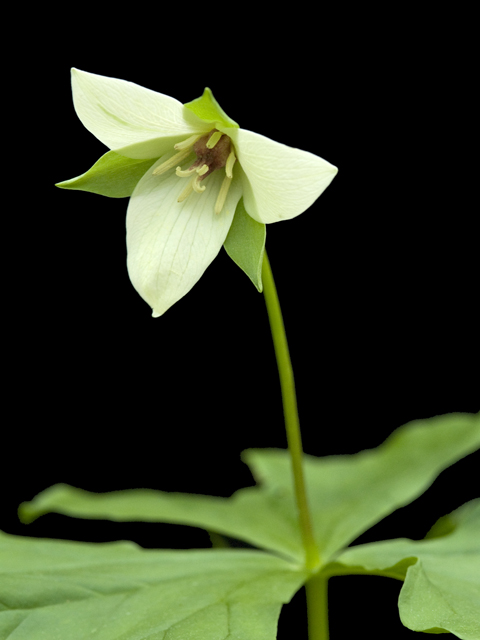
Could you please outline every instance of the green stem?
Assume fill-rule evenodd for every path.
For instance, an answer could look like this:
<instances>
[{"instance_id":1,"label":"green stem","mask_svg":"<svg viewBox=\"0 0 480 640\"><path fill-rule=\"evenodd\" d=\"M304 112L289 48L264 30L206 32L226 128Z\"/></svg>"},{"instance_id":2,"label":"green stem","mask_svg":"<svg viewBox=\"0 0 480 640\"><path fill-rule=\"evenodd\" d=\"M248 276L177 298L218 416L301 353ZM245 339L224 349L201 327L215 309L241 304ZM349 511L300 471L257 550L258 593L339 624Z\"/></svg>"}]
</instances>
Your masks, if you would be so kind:
<instances>
[{"instance_id":1,"label":"green stem","mask_svg":"<svg viewBox=\"0 0 480 640\"><path fill-rule=\"evenodd\" d=\"M288 446L291 458L296 500L299 516L299 520L305 555L305 562L307 570L312 570L318 567L320 563L319 552L313 536L313 530L307 500L302 463L302 446L293 373L281 310L271 268L266 252L263 259L262 274L265 300L271 329L279 373ZM315 636L311 636L311 640L317 640Z\"/></svg>"},{"instance_id":2,"label":"green stem","mask_svg":"<svg viewBox=\"0 0 480 640\"><path fill-rule=\"evenodd\" d=\"M328 577L322 574L317 574L312 576L305 586L307 602L308 620L308 635L310 640L329 640L328 609Z\"/></svg>"}]
</instances>

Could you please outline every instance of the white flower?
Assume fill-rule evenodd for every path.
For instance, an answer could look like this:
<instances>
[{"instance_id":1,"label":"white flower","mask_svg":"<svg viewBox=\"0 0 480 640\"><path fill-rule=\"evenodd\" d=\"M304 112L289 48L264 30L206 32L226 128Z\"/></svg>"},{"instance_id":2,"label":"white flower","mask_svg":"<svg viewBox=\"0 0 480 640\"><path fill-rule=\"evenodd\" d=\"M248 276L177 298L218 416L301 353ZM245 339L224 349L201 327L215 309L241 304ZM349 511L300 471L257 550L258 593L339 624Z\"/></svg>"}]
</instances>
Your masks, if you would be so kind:
<instances>
[{"instance_id":1,"label":"white flower","mask_svg":"<svg viewBox=\"0 0 480 640\"><path fill-rule=\"evenodd\" d=\"M184 105L173 98L128 82L72 69L72 89L75 109L84 126L110 149L87 173L57 185L63 188L87 190L113 197L131 196L127 213L127 231L128 271L134 287L153 309L153 316L160 316L192 288L221 249L232 227L234 216L248 215L259 224L249 228L264 229L264 224L290 219L304 212L328 186L338 169L314 154L280 144L258 134L242 129L223 112L208 88L200 99ZM237 239L229 244L241 252L249 250L249 232L236 231Z\"/></svg>"}]
</instances>

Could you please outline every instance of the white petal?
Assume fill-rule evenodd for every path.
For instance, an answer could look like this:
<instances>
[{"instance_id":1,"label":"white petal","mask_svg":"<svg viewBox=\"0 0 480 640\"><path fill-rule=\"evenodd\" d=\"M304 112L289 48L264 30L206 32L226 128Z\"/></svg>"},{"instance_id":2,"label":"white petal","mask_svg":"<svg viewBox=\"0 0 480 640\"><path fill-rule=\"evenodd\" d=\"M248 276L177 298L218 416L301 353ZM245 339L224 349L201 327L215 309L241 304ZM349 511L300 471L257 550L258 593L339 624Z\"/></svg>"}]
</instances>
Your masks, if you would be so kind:
<instances>
[{"instance_id":1,"label":"white petal","mask_svg":"<svg viewBox=\"0 0 480 640\"><path fill-rule=\"evenodd\" d=\"M130 82L89 73L72 68L72 90L75 109L84 126L109 148L131 158L159 157L179 141L198 131L198 124L180 102L169 96L155 92Z\"/></svg>"},{"instance_id":2,"label":"white petal","mask_svg":"<svg viewBox=\"0 0 480 640\"><path fill-rule=\"evenodd\" d=\"M232 138L235 145L237 157L243 171L242 181L244 204L249 215L259 222L270 223L293 218L305 211L319 196L331 182L338 170L334 165L311 153L287 146L255 133L245 130L232 128L224 131Z\"/></svg>"},{"instance_id":3,"label":"white petal","mask_svg":"<svg viewBox=\"0 0 480 640\"><path fill-rule=\"evenodd\" d=\"M131 281L140 295L152 308L154 317L160 316L191 289L200 278L221 249L230 228L237 204L241 196L241 182L234 178L222 211L218 216L214 212L215 202L225 174L222 170L216 171L201 183L207 187L201 195L193 192L180 204L177 199L189 178L180 178L173 172L155 177L150 170L139 182L130 200L127 215L127 231L128 269ZM159 159L152 169L166 159L167 155Z\"/></svg>"}]
</instances>

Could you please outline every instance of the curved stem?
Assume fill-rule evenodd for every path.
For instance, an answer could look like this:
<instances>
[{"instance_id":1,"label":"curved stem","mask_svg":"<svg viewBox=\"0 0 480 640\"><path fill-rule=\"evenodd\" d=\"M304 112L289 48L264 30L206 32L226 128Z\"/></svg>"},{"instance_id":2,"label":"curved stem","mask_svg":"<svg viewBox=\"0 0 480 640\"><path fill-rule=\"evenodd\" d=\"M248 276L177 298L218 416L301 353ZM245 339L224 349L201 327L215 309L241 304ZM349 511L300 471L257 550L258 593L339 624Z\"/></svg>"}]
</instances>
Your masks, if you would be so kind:
<instances>
[{"instance_id":1,"label":"curved stem","mask_svg":"<svg viewBox=\"0 0 480 640\"><path fill-rule=\"evenodd\" d=\"M313 530L307 500L302 463L302 445L293 373L281 310L271 268L266 252L263 259L262 274L265 300L271 329L279 373L288 446L291 458L296 500L299 516L299 521L305 553L306 568L310 570L317 568L320 563L319 552L313 536Z\"/></svg>"}]
</instances>

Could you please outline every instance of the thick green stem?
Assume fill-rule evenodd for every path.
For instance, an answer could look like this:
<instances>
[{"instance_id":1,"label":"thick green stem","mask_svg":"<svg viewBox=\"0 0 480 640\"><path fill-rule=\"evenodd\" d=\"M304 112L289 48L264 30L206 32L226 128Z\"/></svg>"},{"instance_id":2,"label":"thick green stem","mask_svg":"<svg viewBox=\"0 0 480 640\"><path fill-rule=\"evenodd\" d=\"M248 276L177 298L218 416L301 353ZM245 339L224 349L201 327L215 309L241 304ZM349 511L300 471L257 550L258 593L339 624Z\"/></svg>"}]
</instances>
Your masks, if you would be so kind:
<instances>
[{"instance_id":1,"label":"thick green stem","mask_svg":"<svg viewBox=\"0 0 480 640\"><path fill-rule=\"evenodd\" d=\"M266 252L263 259L262 276L265 299L273 340L279 373L288 446L291 458L296 500L299 516L299 521L305 553L306 568L310 570L317 568L320 563L318 548L314 540L310 514L307 501L302 463L302 445L293 373L281 310L271 268ZM315 636L311 636L311 640L317 640Z\"/></svg>"}]
</instances>

